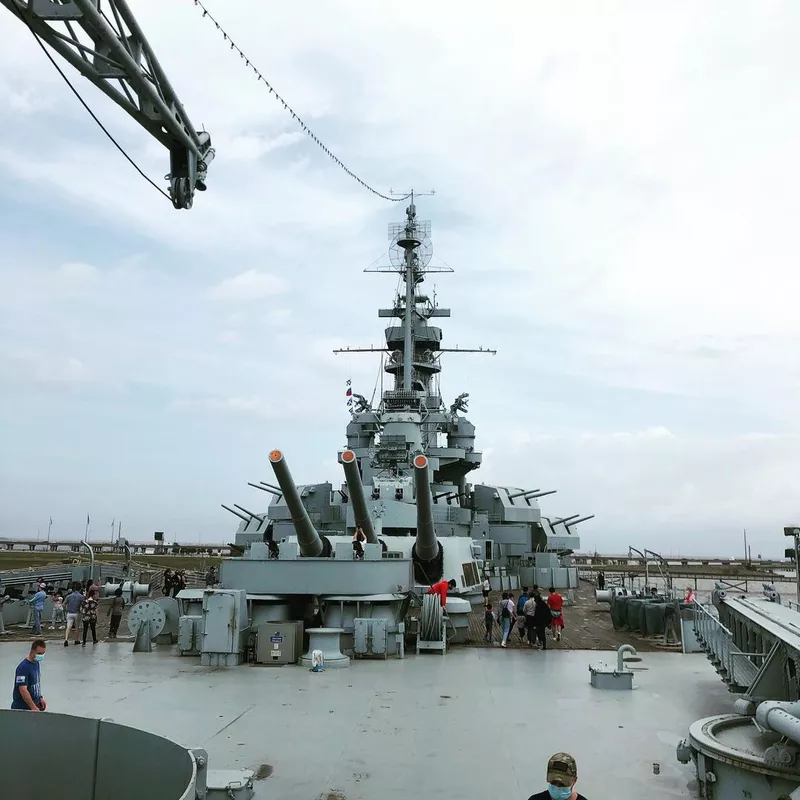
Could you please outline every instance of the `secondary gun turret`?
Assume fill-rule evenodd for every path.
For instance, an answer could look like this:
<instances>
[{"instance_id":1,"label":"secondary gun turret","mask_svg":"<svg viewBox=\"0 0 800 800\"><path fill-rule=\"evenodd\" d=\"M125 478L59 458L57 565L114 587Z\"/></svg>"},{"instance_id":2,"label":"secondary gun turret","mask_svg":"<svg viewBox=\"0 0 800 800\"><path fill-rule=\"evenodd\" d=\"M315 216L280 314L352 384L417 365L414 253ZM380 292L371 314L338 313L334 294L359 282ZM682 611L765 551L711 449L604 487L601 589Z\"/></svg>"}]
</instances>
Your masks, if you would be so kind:
<instances>
[{"instance_id":1,"label":"secondary gun turret","mask_svg":"<svg viewBox=\"0 0 800 800\"><path fill-rule=\"evenodd\" d=\"M274 450L268 455L279 486L288 507L296 533L301 557L329 557L331 553L331 546L329 540L318 533L312 523L305 507L302 502L288 467L280 450Z\"/></svg>"},{"instance_id":2,"label":"secondary gun turret","mask_svg":"<svg viewBox=\"0 0 800 800\"><path fill-rule=\"evenodd\" d=\"M359 472L356 454L350 450L345 450L342 454L342 462L344 469L346 481L354 513L355 525L361 527L369 543L377 543L378 541L367 506L363 484Z\"/></svg>"},{"instance_id":3,"label":"secondary gun turret","mask_svg":"<svg viewBox=\"0 0 800 800\"><path fill-rule=\"evenodd\" d=\"M437 541L432 508L432 497L427 456L419 453L413 460L417 515L417 529L416 542L412 550L416 579L418 583L431 584L441 579L443 574L443 556L442 545Z\"/></svg>"}]
</instances>

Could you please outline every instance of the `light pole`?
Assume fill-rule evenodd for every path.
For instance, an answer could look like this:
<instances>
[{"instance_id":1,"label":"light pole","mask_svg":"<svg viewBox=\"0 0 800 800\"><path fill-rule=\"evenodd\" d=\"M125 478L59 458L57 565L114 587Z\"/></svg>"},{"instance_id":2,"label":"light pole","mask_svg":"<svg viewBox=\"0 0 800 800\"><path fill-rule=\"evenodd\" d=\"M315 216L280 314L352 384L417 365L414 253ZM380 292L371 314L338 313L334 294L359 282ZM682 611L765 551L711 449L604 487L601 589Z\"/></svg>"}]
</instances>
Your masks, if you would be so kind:
<instances>
[{"instance_id":1,"label":"light pole","mask_svg":"<svg viewBox=\"0 0 800 800\"><path fill-rule=\"evenodd\" d=\"M797 603L800 603L800 563L797 562L800 558L800 526L791 526L787 527L784 527L784 535L793 537L794 543L794 555L796 579L796 587Z\"/></svg>"}]
</instances>

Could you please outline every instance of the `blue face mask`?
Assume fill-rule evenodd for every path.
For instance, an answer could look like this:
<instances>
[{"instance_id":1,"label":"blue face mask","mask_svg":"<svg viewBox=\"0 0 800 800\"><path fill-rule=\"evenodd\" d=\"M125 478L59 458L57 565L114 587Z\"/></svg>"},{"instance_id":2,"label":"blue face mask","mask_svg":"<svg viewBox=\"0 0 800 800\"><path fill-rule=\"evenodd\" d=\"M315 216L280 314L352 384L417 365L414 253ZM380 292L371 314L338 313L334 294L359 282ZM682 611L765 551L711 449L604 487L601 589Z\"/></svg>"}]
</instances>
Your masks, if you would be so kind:
<instances>
[{"instance_id":1,"label":"blue face mask","mask_svg":"<svg viewBox=\"0 0 800 800\"><path fill-rule=\"evenodd\" d=\"M572 787L561 787L550 784L548 786L548 791L552 799L553 800L569 800L573 792Z\"/></svg>"},{"instance_id":2,"label":"blue face mask","mask_svg":"<svg viewBox=\"0 0 800 800\"><path fill-rule=\"evenodd\" d=\"M40 662L44 660L45 656L45 654L35 654L34 657L36 662Z\"/></svg>"}]
</instances>

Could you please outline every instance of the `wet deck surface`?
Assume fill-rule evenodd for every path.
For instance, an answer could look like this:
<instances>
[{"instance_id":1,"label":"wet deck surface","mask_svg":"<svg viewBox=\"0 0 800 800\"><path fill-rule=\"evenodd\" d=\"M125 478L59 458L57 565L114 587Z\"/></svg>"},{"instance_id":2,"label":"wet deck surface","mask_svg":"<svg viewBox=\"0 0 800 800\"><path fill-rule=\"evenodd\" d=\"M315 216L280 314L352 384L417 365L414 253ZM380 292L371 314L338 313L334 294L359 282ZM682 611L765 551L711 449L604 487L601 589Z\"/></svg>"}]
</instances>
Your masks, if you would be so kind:
<instances>
[{"instance_id":1,"label":"wet deck surface","mask_svg":"<svg viewBox=\"0 0 800 800\"><path fill-rule=\"evenodd\" d=\"M65 649L55 640L42 667L43 692L52 711L112 719L209 750L211 769L247 767L273 773L257 783L257 799L288 800L397 800L423 796L446 800L493 797L522 800L544 788L544 767L551 752L566 750L577 758L580 774L578 786L589 800L614 797L687 798L692 771L675 760L675 746L696 718L730 711L732 699L703 655L646 654L633 692L600 691L590 687L588 664L612 658L610 653L551 650L545 653L491 648L460 648L443 656L431 653L400 660L355 662L350 668L314 674L301 667L202 668L197 659L180 658L169 648L133 655L130 642ZM0 646L0 691L4 684L10 703L14 668L28 648L21 642ZM660 763L660 775L653 775L653 762Z\"/></svg>"},{"instance_id":2,"label":"wet deck surface","mask_svg":"<svg viewBox=\"0 0 800 800\"><path fill-rule=\"evenodd\" d=\"M630 644L642 652L659 652L673 649L662 647L661 637L646 638L628 631L615 631L612 624L609 604L595 602L595 587L583 581L574 594L574 605L565 605L563 613L565 625L560 642L552 642L548 636L547 646L561 650L615 650L623 644ZM484 611L480 606L470 616L470 645L485 647L491 646L483 642L484 630ZM516 628L509 638L507 648L531 650ZM489 599L496 610L501 598L501 592L493 592ZM494 626L493 645L498 648L501 636L498 626ZM515 591L515 601L521 592Z\"/></svg>"}]
</instances>

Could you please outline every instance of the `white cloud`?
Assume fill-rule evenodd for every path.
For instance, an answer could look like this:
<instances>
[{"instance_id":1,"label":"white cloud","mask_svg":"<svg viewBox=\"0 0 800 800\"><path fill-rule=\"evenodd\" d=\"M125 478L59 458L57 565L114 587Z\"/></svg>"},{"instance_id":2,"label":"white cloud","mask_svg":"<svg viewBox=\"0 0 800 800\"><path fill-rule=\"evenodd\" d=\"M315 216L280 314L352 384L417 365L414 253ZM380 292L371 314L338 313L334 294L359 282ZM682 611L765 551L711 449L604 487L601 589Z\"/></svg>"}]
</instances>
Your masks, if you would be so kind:
<instances>
[{"instance_id":1,"label":"white cloud","mask_svg":"<svg viewBox=\"0 0 800 800\"><path fill-rule=\"evenodd\" d=\"M287 284L283 279L267 273L258 271L254 269L250 269L235 276L224 280L209 290L209 296L216 300L256 300L265 298L285 291Z\"/></svg>"},{"instance_id":2,"label":"white cloud","mask_svg":"<svg viewBox=\"0 0 800 800\"><path fill-rule=\"evenodd\" d=\"M671 543L697 551L726 546L741 520L778 553L773 527L793 514L800 328L795 308L800 283L794 264L800 125L794 77L800 65L794 34L800 17L796 4L673 3L668 7L630 2L514 5L514 24L474 3L407 3L401 18L376 3L285 5L268 12L254 0L219 7L224 25L332 151L379 190L436 187L437 197L419 200L420 216L432 219L435 251L459 272L427 279L454 315L443 323L446 346L497 346L497 357L447 357L441 387L446 398L469 390L484 465L475 478L558 487L546 506L598 513L583 531L601 546ZM260 444L286 447L298 480L341 477L319 472L343 442L347 418L341 390L347 377L369 398L381 378L377 356L332 355L334 346L379 344L383 326L374 309L391 304L394 279L361 274L386 249L385 224L400 219L403 203L390 206L359 187L309 140L191 4L139 0L136 15L194 123L209 129L218 155L191 212L176 212L124 162L81 109L18 21L0 11L0 239L0 414L15 421L17 464L49 482L48 494L66 510L77 495L114 497L116 516L168 519L176 500L163 489L179 473L187 481L175 527L217 538L225 519L208 519L207 497L231 492L264 463ZM168 153L84 80L77 82L86 99L136 161L163 187ZM115 489L91 447L131 431ZM25 527L33 500L22 484L0 523ZM88 478L64 489L67 472ZM154 498L142 513L139 490ZM59 439L80 428L80 443ZM23 481L20 466L5 482Z\"/></svg>"}]
</instances>

